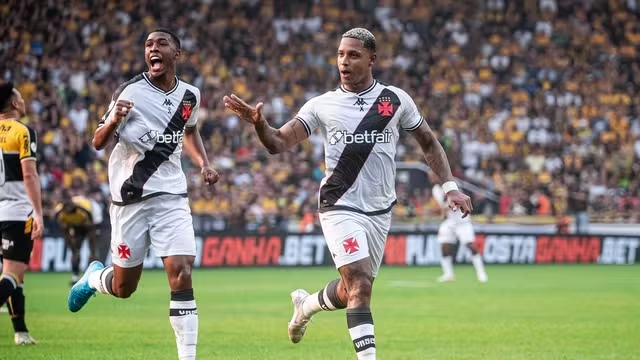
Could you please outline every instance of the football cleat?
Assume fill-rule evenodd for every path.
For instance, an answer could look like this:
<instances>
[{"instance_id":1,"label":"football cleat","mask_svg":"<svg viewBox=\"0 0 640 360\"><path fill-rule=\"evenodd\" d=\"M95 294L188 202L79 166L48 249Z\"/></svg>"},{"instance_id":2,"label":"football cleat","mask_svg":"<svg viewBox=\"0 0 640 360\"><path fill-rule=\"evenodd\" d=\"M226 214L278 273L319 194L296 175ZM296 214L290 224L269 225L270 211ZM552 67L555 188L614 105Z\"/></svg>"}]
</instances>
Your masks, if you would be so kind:
<instances>
[{"instance_id":1,"label":"football cleat","mask_svg":"<svg viewBox=\"0 0 640 360\"><path fill-rule=\"evenodd\" d=\"M488 282L488 277L486 273L482 273L477 276L479 282L484 283Z\"/></svg>"},{"instance_id":2,"label":"football cleat","mask_svg":"<svg viewBox=\"0 0 640 360\"><path fill-rule=\"evenodd\" d=\"M302 305L304 301L309 294L308 292L302 289L297 289L290 294L291 298L294 308L293 316L288 324L288 332L290 341L295 344L300 342L305 334L306 328L308 323L311 319L304 316L302 309Z\"/></svg>"},{"instance_id":3,"label":"football cleat","mask_svg":"<svg viewBox=\"0 0 640 360\"><path fill-rule=\"evenodd\" d=\"M98 261L93 261L87 268L83 276L73 286L70 291L68 298L68 307L71 312L77 312L85 305L92 296L95 296L96 290L91 288L89 285L89 275L95 272L104 269L104 265Z\"/></svg>"},{"instance_id":4,"label":"football cleat","mask_svg":"<svg viewBox=\"0 0 640 360\"><path fill-rule=\"evenodd\" d=\"M455 281L455 276L451 275L443 275L438 278L438 282L451 282Z\"/></svg>"},{"instance_id":5,"label":"football cleat","mask_svg":"<svg viewBox=\"0 0 640 360\"><path fill-rule=\"evenodd\" d=\"M33 338L31 336L28 332L16 332L14 336L14 341L16 345L33 345L37 344L37 341Z\"/></svg>"}]
</instances>

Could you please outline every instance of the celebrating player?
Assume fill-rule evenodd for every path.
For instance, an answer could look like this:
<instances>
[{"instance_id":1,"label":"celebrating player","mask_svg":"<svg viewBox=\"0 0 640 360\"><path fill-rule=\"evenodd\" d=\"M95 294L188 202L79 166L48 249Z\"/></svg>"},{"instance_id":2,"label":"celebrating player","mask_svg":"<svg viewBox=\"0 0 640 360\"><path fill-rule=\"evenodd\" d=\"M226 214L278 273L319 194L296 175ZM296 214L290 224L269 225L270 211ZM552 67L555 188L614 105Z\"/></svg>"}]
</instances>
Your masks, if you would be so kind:
<instances>
[{"instance_id":1,"label":"celebrating player","mask_svg":"<svg viewBox=\"0 0 640 360\"><path fill-rule=\"evenodd\" d=\"M176 75L176 64L181 54L180 40L170 30L159 29L149 34L145 42L145 59L149 70L120 85L114 94L109 109L100 122L92 143L96 149L104 149L113 138L117 142L110 156L108 171L112 201L110 216L112 228L111 249L113 265L105 268L101 262L92 262L84 275L71 290L68 299L68 306L71 312L78 312L96 292L112 295L119 298L128 298L136 289L141 276L148 241L156 254L161 257L168 277L171 292L169 318L175 333L179 360L195 359L198 329L198 319L191 275L196 252L196 247L191 213L187 197L187 182L181 167L182 146L200 169L205 184L215 184L218 179L218 173L211 168L196 126L201 96L197 88L178 79Z\"/></svg>"},{"instance_id":2,"label":"celebrating player","mask_svg":"<svg viewBox=\"0 0 640 360\"><path fill-rule=\"evenodd\" d=\"M34 130L17 121L26 114L24 99L11 82L0 86L0 169L0 229L3 263L0 281L0 305L7 303L8 311L11 316L15 333L14 340L16 344L35 344L36 342L30 335L25 323L25 298L23 289L24 277L29 263L34 240L41 238L44 230L40 182L36 164L37 139Z\"/></svg>"},{"instance_id":3,"label":"celebrating player","mask_svg":"<svg viewBox=\"0 0 640 360\"><path fill-rule=\"evenodd\" d=\"M453 179L445 152L409 95L399 88L381 83L373 78L372 69L376 59L376 39L367 29L355 28L343 34L337 53L337 62L341 83L338 88L310 100L301 108L296 117L279 129L271 128L261 113L263 103L258 103L254 108L235 95L224 97L225 106L247 122L253 124L261 142L271 154L281 153L306 139L318 127L324 138L326 171L319 193L319 218L328 246L341 277L328 283L325 288L311 295L301 288L291 293L295 311L288 327L290 340L294 343L300 342L312 315L322 310L329 311L346 308L347 325L358 359L376 359L373 319L370 309L372 285L380 267L391 219L391 210L396 202L395 187L395 156L400 128L409 131L419 143L431 168L445 181L444 186L450 205L468 215L472 210L470 199L459 191Z\"/></svg>"},{"instance_id":4,"label":"celebrating player","mask_svg":"<svg viewBox=\"0 0 640 360\"><path fill-rule=\"evenodd\" d=\"M440 225L438 233L438 241L440 242L442 254L441 263L443 274L438 280L440 282L447 282L454 281L455 277L453 269L453 260L455 253L455 249L454 245L458 239L462 244L469 248L472 254L472 263L475 269L478 281L483 282L488 282L488 277L485 271L482 255L478 253L478 248L475 242L475 234L472 222L470 216L465 216L459 211L455 211L449 208L447 201L448 196L444 191L441 185L436 183L434 174L430 172L430 177L434 185L432 189L432 193L434 198L439 204L442 214L445 219Z\"/></svg>"},{"instance_id":5,"label":"celebrating player","mask_svg":"<svg viewBox=\"0 0 640 360\"><path fill-rule=\"evenodd\" d=\"M71 251L71 260L72 276L71 285L73 285L79 280L80 264L80 251L85 238L88 240L90 253L89 260L91 262L98 260L97 233L97 227L102 221L102 210L98 204L84 196L72 196L64 193L62 202L56 206L56 220L63 230L66 244Z\"/></svg>"}]
</instances>

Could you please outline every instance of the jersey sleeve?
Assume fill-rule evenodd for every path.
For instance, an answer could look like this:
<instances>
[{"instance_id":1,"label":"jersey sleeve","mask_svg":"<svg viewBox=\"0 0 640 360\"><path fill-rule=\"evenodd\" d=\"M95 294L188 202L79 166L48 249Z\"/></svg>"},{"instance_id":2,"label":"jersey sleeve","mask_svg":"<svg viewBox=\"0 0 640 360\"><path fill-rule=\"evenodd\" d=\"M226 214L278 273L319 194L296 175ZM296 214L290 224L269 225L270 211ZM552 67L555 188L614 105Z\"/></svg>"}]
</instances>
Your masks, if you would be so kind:
<instances>
[{"instance_id":1,"label":"jersey sleeve","mask_svg":"<svg viewBox=\"0 0 640 360\"><path fill-rule=\"evenodd\" d=\"M196 98L195 103L194 105L189 105L190 116L185 125L186 128L191 128L197 125L198 121L198 117L200 105L200 100L201 98L199 89L195 89L194 93ZM185 104L182 105L185 106Z\"/></svg>"},{"instance_id":2,"label":"jersey sleeve","mask_svg":"<svg viewBox=\"0 0 640 360\"><path fill-rule=\"evenodd\" d=\"M22 130L18 132L19 139L18 140L20 145L19 156L19 160L30 159L36 159L37 145L37 138L36 134L34 130L26 126L24 126Z\"/></svg>"},{"instance_id":3,"label":"jersey sleeve","mask_svg":"<svg viewBox=\"0 0 640 360\"><path fill-rule=\"evenodd\" d=\"M401 118L399 120L400 125L403 129L407 131L411 131L415 130L423 123L424 119L420 113L417 106L414 101L407 93L403 91L399 91L399 96L401 100L402 107L404 108L401 114Z\"/></svg>"},{"instance_id":4,"label":"jersey sleeve","mask_svg":"<svg viewBox=\"0 0 640 360\"><path fill-rule=\"evenodd\" d=\"M304 126L306 130L308 135L312 134L314 130L320 126L320 120L317 114L316 107L318 97L311 99L304 104L298 112L295 118L301 122Z\"/></svg>"}]
</instances>

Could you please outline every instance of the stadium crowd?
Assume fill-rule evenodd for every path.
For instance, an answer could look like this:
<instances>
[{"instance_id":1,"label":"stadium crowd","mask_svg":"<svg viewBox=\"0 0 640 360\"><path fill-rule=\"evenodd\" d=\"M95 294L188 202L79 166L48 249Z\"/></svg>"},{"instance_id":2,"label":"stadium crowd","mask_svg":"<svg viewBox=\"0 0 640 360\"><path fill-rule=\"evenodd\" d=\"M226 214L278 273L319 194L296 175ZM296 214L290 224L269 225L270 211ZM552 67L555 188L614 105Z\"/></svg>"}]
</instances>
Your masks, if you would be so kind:
<instances>
[{"instance_id":1,"label":"stadium crowd","mask_svg":"<svg viewBox=\"0 0 640 360\"><path fill-rule=\"evenodd\" d=\"M0 25L0 71L4 81L14 80L29 106L26 122L40 134L39 165L46 209L52 210L64 190L90 195L107 204L106 152L92 149L91 136L117 85L145 69L142 44L147 33L157 27L169 27L178 33L183 44L183 63L179 69L181 77L202 89L200 128L211 161L222 177L214 188L201 187L198 171L185 159L193 212L214 218L213 228L257 230L287 225L288 220L300 221L300 230L313 228L317 189L323 174L323 149L320 134L315 134L297 150L274 157L260 147L253 131L224 109L222 95L234 93L253 102L264 101L269 122L277 126L290 119L306 100L338 85L334 54L340 35L350 27L366 27L375 32L379 45L375 77L408 90L447 150L456 176L483 190L472 193L478 210L504 216L526 215L575 216L581 227L585 221L638 222L640 218L633 210L640 204L640 112L638 51L640 43L639 5L637 1L557 0L319 0L311 1L263 0L137 1L93 0L53 1L25 0L0 4L3 21ZM427 185L424 189L398 186L399 205L393 210L396 219L423 219L438 212ZM406 136L398 152L399 159L409 162L422 161L417 145Z\"/></svg>"}]
</instances>

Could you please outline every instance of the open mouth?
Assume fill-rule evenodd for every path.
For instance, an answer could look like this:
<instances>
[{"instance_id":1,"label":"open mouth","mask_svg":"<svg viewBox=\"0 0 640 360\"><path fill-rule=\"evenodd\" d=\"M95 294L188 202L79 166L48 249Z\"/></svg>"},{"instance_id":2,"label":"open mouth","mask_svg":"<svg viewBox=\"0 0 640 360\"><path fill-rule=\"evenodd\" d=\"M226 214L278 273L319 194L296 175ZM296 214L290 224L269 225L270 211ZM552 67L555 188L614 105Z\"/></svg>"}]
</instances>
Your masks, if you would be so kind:
<instances>
[{"instance_id":1,"label":"open mouth","mask_svg":"<svg viewBox=\"0 0 640 360\"><path fill-rule=\"evenodd\" d=\"M154 55L150 57L150 60L151 70L156 71L158 71L162 69L162 65L163 63L162 58L156 55Z\"/></svg>"},{"instance_id":2,"label":"open mouth","mask_svg":"<svg viewBox=\"0 0 640 360\"><path fill-rule=\"evenodd\" d=\"M342 76L347 76L351 74L351 72L347 70L341 70L340 73Z\"/></svg>"}]
</instances>

